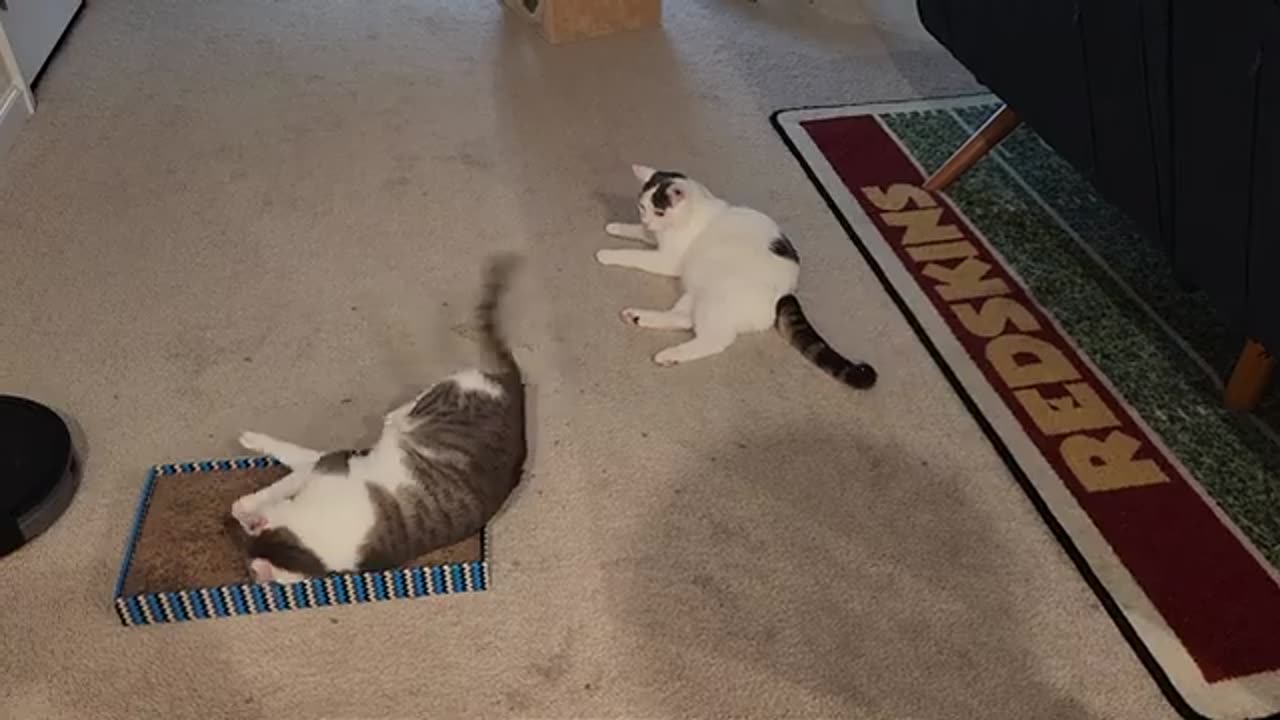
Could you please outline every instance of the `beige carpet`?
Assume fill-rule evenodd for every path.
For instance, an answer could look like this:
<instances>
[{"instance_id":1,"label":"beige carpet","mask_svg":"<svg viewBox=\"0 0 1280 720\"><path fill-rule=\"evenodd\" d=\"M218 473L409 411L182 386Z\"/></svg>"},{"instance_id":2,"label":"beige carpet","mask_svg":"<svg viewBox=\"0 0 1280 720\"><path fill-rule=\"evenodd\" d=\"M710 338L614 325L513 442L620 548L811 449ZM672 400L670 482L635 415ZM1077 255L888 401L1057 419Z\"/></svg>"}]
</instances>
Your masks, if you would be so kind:
<instances>
[{"instance_id":1,"label":"beige carpet","mask_svg":"<svg viewBox=\"0 0 1280 720\"><path fill-rule=\"evenodd\" d=\"M0 167L0 389L40 398L77 417L88 443L87 475L77 500L52 532L0 564L0 716L6 718L670 718L1163 718L1171 712L768 124L768 111L794 104L906 98L973 90L972 78L920 34L902 0L864 2L861 25L832 20L793 0L667 0L666 29L553 49L488 1L92 0L40 86L41 109ZM248 426L319 446L342 446L373 433L379 413L465 356L467 323L483 256L500 248L532 255L510 316L536 396L536 447L529 481L493 527L493 590L483 594L137 629L119 627L109 596L136 497L149 463L235 454L235 435ZM801 291L813 320L833 342L878 364L883 382L870 394L844 392L773 335L745 339L720 358L663 370L648 359L672 337L624 326L616 312L625 305L660 306L675 298L668 282L594 263L605 220L632 211L630 161L688 170L732 198L769 210L787 229L806 262Z\"/></svg>"}]
</instances>

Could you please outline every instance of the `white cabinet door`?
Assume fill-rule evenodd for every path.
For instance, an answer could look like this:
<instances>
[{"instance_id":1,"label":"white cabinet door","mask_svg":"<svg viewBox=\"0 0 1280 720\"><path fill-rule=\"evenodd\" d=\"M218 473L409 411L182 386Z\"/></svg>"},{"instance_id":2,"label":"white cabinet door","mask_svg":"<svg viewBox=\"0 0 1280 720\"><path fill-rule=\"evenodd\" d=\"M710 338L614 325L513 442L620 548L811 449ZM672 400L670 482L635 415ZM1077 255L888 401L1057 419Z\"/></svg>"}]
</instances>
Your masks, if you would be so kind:
<instances>
[{"instance_id":1,"label":"white cabinet door","mask_svg":"<svg viewBox=\"0 0 1280 720\"><path fill-rule=\"evenodd\" d=\"M11 45L22 77L29 83L43 67L54 47L65 31L83 0L0 0L0 22Z\"/></svg>"}]
</instances>

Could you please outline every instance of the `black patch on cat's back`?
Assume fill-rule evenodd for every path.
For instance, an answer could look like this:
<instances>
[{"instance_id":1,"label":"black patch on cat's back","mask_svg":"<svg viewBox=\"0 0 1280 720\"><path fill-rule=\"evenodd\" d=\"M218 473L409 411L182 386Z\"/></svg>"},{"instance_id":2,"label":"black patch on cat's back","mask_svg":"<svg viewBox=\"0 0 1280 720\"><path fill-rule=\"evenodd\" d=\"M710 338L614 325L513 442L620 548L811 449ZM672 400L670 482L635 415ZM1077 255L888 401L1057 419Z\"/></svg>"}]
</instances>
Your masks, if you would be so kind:
<instances>
[{"instance_id":1,"label":"black patch on cat's back","mask_svg":"<svg viewBox=\"0 0 1280 720\"><path fill-rule=\"evenodd\" d=\"M369 449L349 450L333 451L325 454L315 463L313 470L319 473L340 475L348 473L350 458L355 457L363 457L369 454Z\"/></svg>"},{"instance_id":2,"label":"black patch on cat's back","mask_svg":"<svg viewBox=\"0 0 1280 720\"><path fill-rule=\"evenodd\" d=\"M799 255L795 248L785 235L780 235L769 243L769 251L779 257L784 258L799 263Z\"/></svg>"},{"instance_id":3,"label":"black patch on cat's back","mask_svg":"<svg viewBox=\"0 0 1280 720\"><path fill-rule=\"evenodd\" d=\"M270 528L251 538L249 542L248 554L251 559L261 558L269 561L273 566L308 577L319 577L327 574L328 570L318 556L310 549L303 545L297 535L287 528Z\"/></svg>"}]
</instances>

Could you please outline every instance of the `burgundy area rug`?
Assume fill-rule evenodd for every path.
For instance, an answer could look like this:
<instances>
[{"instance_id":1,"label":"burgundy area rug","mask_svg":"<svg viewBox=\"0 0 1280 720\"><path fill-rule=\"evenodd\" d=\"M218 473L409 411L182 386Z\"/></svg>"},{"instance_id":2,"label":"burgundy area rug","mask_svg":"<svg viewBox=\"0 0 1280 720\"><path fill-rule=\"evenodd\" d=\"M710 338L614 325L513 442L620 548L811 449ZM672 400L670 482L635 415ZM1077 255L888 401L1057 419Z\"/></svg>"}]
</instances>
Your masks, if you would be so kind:
<instances>
[{"instance_id":1,"label":"burgundy area rug","mask_svg":"<svg viewBox=\"0 0 1280 720\"><path fill-rule=\"evenodd\" d=\"M923 181L1000 105L994 97L987 96L783 111L773 116L776 127L850 235L850 251L863 254L1161 689L1183 715L1221 720L1280 716L1280 412L1234 415L1221 407L1222 369L1235 349L1201 297L1178 286L1165 258L1029 129L1023 127L942 194L922 190Z\"/></svg>"}]
</instances>

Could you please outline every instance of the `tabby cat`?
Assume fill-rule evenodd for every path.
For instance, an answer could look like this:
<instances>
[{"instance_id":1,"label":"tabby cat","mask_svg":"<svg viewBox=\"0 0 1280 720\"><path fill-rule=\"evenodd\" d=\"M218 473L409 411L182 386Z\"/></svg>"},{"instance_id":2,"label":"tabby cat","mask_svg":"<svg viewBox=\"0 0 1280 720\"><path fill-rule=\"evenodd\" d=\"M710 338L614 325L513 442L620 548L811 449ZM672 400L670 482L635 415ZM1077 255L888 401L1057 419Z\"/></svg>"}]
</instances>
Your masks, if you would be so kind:
<instances>
[{"instance_id":1,"label":"tabby cat","mask_svg":"<svg viewBox=\"0 0 1280 720\"><path fill-rule=\"evenodd\" d=\"M243 433L239 442L251 451L274 456L291 471L275 484L235 500L230 513L242 529L241 540L247 551L250 576L257 582L289 582L339 571L383 570L401 566L431 551L459 542L479 532L502 506L521 478L526 457L525 396L522 374L497 324L497 306L518 259L504 255L490 261L483 298L477 309L486 358L482 366L462 370L425 390L416 399L386 414L379 438L371 448L324 453L254 432Z\"/></svg>"}]
</instances>

